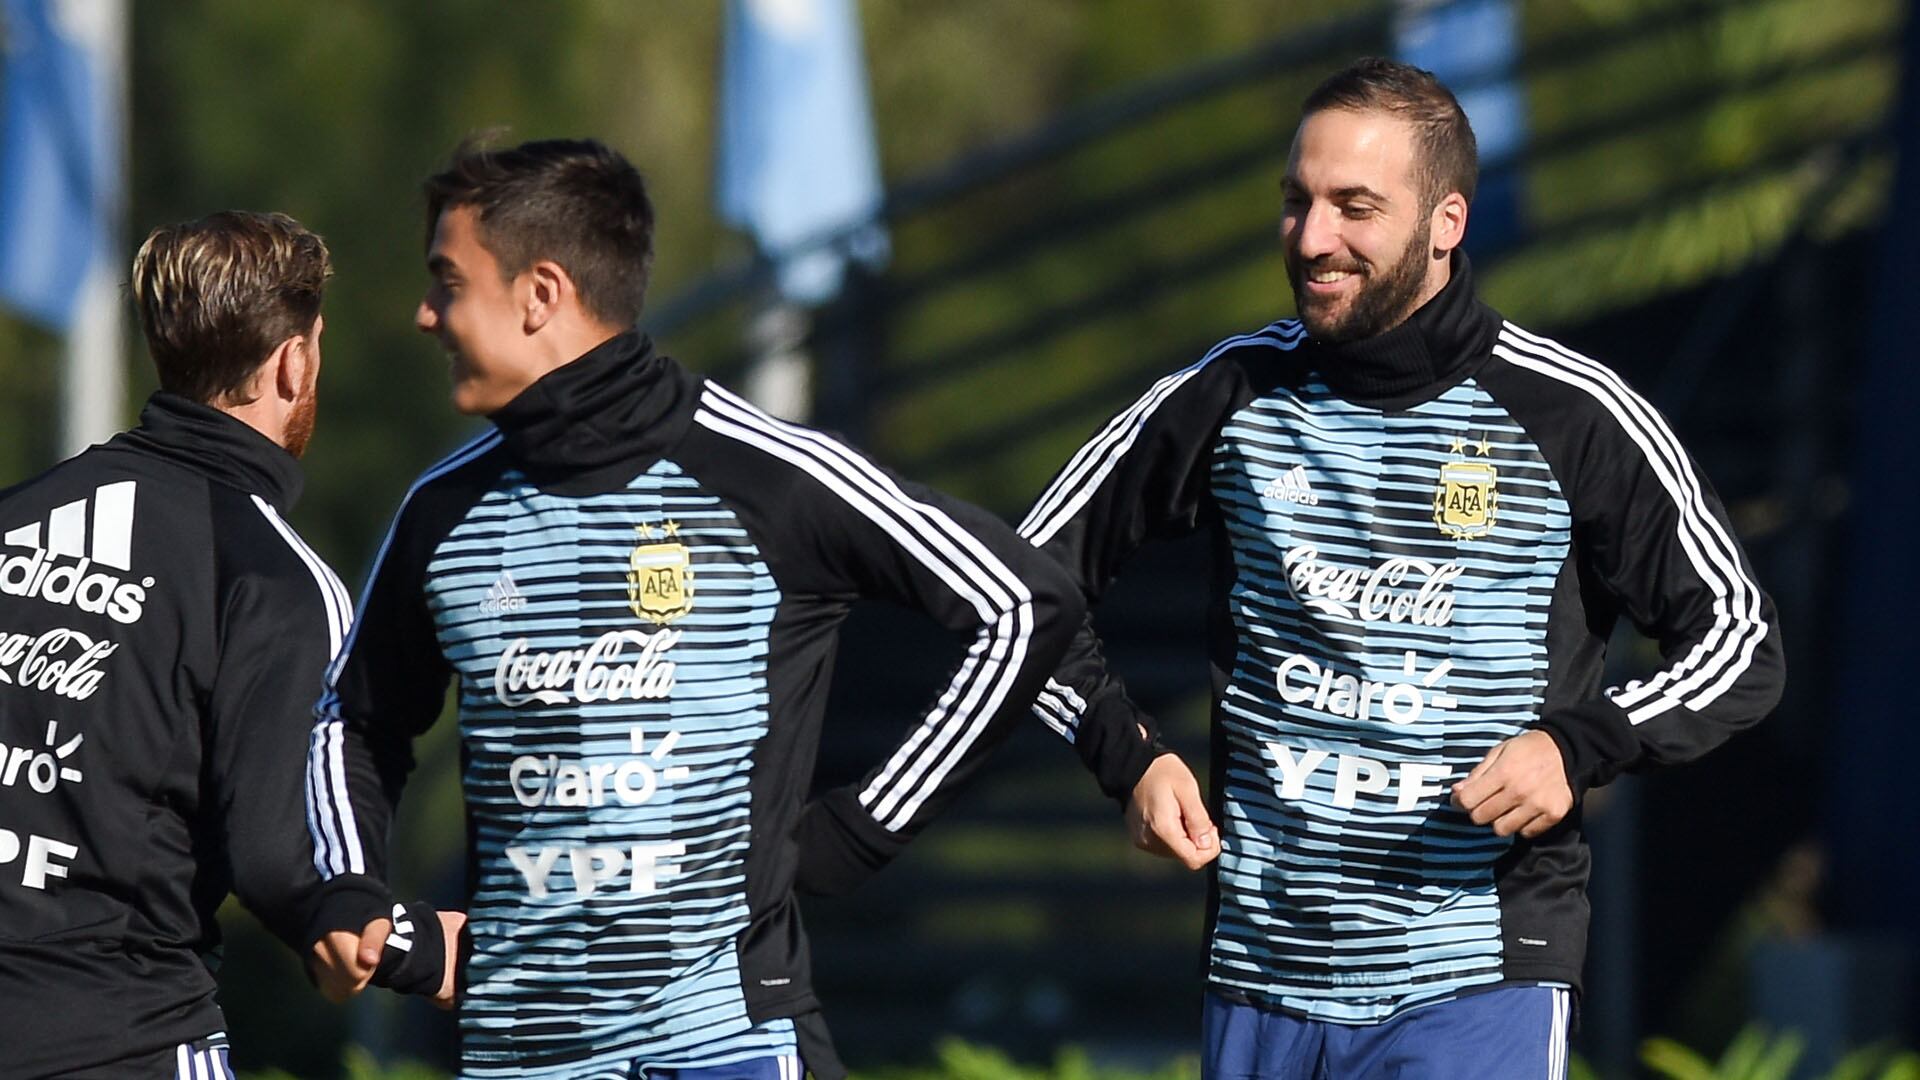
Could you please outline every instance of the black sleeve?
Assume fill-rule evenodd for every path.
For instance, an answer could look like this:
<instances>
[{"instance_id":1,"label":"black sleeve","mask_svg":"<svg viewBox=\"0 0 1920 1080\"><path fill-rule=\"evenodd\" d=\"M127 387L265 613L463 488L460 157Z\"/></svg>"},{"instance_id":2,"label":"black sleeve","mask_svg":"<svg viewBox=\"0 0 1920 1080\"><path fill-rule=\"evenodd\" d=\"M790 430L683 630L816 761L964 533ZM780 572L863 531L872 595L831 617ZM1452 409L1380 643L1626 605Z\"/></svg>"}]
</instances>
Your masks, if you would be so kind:
<instances>
[{"instance_id":1,"label":"black sleeve","mask_svg":"<svg viewBox=\"0 0 1920 1080\"><path fill-rule=\"evenodd\" d=\"M393 904L386 873L390 826L404 783L414 764L412 744L441 714L451 670L440 653L424 598L423 581L431 540L419 523L421 500L411 495L399 512L371 572L352 631L329 671L314 717L307 757L309 820L324 885L306 934L310 943L331 930L359 930L370 920L390 914Z\"/></svg>"},{"instance_id":2,"label":"black sleeve","mask_svg":"<svg viewBox=\"0 0 1920 1080\"><path fill-rule=\"evenodd\" d=\"M223 595L220 662L209 694L206 760L207 792L221 824L235 892L245 906L290 947L303 949L310 908L319 885L314 848L309 844L302 774L312 701L351 617L350 600L329 569L315 557L309 567L292 567L296 576L249 575L238 579Z\"/></svg>"},{"instance_id":3,"label":"black sleeve","mask_svg":"<svg viewBox=\"0 0 1920 1080\"><path fill-rule=\"evenodd\" d=\"M1238 382L1231 362L1217 359L1218 349L1209 358L1157 381L1140 399L1116 415L1077 452L1037 500L1018 532L1063 565L1089 600L1097 600L1129 557L1146 541L1184 536L1197 528L1209 485L1208 464L1224 416L1230 409ZM1152 760L1161 753L1156 723L1127 696L1123 685L1108 670L1090 622L1085 622L1036 702L1034 713L1072 744L1105 793L1125 803Z\"/></svg>"},{"instance_id":4,"label":"black sleeve","mask_svg":"<svg viewBox=\"0 0 1920 1080\"><path fill-rule=\"evenodd\" d=\"M1018 538L1004 522L982 510L915 484L896 484L921 521L904 535L862 516L840 520L843 550L855 572L857 594L895 601L925 612L947 628L973 632L973 640L964 660L892 752L857 783L828 793L803 817L800 886L812 892L840 892L889 859L943 807L1017 723L1062 654L1082 616L1085 605L1062 571ZM822 844L816 830L830 824L844 842ZM834 853L858 855L857 866L834 867Z\"/></svg>"},{"instance_id":5,"label":"black sleeve","mask_svg":"<svg viewBox=\"0 0 1920 1080\"><path fill-rule=\"evenodd\" d=\"M1077 627L1085 606L1064 574L997 518L969 504L899 479L828 436L771 418L718 388L701 422L716 434L763 452L770 478L755 485L761 499L774 490L792 511L781 516L782 557L807 579L808 591L829 595L890 600L924 613L948 628L973 634L965 659L888 756L855 783L827 793L804 810L799 828L800 862L795 885L806 893L842 893L894 857L926 822L932 819L1016 724Z\"/></svg>"},{"instance_id":6,"label":"black sleeve","mask_svg":"<svg viewBox=\"0 0 1920 1080\"><path fill-rule=\"evenodd\" d=\"M1556 739L1575 792L1605 783L1624 770L1693 760L1766 716L1777 703L1785 681L1781 638L1772 603L1758 585L1718 497L1658 412L1614 376L1596 368L1580 386L1597 404L1577 426L1583 441L1569 461L1570 476L1563 478L1573 513L1575 549L1585 568L1640 631L1659 643L1664 666L1651 676L1551 710L1536 725Z\"/></svg>"}]
</instances>

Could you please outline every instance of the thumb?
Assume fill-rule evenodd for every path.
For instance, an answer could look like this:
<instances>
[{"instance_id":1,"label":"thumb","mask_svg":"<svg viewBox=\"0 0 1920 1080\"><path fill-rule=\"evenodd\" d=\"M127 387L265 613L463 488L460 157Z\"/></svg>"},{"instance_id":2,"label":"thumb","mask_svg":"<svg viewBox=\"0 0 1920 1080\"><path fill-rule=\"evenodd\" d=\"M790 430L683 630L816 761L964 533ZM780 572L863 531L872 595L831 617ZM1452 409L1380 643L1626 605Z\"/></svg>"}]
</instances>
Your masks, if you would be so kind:
<instances>
[{"instance_id":1,"label":"thumb","mask_svg":"<svg viewBox=\"0 0 1920 1080\"><path fill-rule=\"evenodd\" d=\"M391 931L392 924L387 918L378 918L368 923L361 933L358 954L358 958L361 968L376 968L381 960L386 941Z\"/></svg>"},{"instance_id":2,"label":"thumb","mask_svg":"<svg viewBox=\"0 0 1920 1080\"><path fill-rule=\"evenodd\" d=\"M1196 784L1182 785L1179 794L1179 804L1187 835L1194 848L1201 852L1210 852L1217 847L1218 840L1216 831Z\"/></svg>"}]
</instances>

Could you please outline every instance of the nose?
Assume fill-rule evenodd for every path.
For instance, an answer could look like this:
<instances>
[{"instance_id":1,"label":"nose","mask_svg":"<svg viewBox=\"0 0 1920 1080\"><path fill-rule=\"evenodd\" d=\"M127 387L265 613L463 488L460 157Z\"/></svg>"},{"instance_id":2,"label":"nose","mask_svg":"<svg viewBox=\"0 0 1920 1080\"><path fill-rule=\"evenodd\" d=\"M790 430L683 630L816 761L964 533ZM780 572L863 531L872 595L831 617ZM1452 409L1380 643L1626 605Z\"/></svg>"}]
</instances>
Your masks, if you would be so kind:
<instances>
[{"instance_id":1,"label":"nose","mask_svg":"<svg viewBox=\"0 0 1920 1080\"><path fill-rule=\"evenodd\" d=\"M1339 216L1336 208L1324 202L1314 201L1298 218L1294 229L1293 242L1300 257L1305 260L1311 260L1334 254L1340 250Z\"/></svg>"},{"instance_id":2,"label":"nose","mask_svg":"<svg viewBox=\"0 0 1920 1080\"><path fill-rule=\"evenodd\" d=\"M427 299L423 298L417 306L415 317L416 329L424 333L435 333L438 327L439 319L437 313Z\"/></svg>"}]
</instances>

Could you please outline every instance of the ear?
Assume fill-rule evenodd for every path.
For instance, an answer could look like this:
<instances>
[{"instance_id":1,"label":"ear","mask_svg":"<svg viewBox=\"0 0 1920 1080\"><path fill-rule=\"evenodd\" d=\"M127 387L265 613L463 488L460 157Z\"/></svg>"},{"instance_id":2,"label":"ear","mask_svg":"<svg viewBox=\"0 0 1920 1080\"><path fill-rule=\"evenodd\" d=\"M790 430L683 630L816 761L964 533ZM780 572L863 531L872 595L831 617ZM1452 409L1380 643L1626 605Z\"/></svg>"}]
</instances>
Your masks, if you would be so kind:
<instances>
[{"instance_id":1,"label":"ear","mask_svg":"<svg viewBox=\"0 0 1920 1080\"><path fill-rule=\"evenodd\" d=\"M551 321L567 306L575 302L577 295L573 282L565 269L553 260L538 260L522 275L528 286L524 323L524 332L535 333Z\"/></svg>"},{"instance_id":2,"label":"ear","mask_svg":"<svg viewBox=\"0 0 1920 1080\"><path fill-rule=\"evenodd\" d=\"M1437 255L1448 255L1463 242L1467 223L1469 206L1465 198L1458 192L1448 193L1435 207L1430 218L1431 243Z\"/></svg>"},{"instance_id":3,"label":"ear","mask_svg":"<svg viewBox=\"0 0 1920 1080\"><path fill-rule=\"evenodd\" d=\"M317 320L313 331L288 338L273 350L262 370L259 392L270 392L280 401L290 403L298 399L308 385L312 367L317 361L317 351L313 346L320 325Z\"/></svg>"}]
</instances>

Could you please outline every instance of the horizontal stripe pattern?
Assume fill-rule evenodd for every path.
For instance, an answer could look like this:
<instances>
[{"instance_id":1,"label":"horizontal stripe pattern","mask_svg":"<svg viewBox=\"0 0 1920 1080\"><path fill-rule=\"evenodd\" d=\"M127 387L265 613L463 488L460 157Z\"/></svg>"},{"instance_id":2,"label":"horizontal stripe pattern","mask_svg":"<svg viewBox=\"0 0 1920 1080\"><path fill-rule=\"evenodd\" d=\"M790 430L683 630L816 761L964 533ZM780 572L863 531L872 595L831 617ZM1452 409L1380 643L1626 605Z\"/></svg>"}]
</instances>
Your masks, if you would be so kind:
<instances>
[{"instance_id":1,"label":"horizontal stripe pattern","mask_svg":"<svg viewBox=\"0 0 1920 1080\"><path fill-rule=\"evenodd\" d=\"M506 1076L565 1068L569 1075L683 1054L765 1056L780 1051L747 1017L735 944L747 927L746 873L754 748L768 731L768 637L781 595L765 560L732 510L673 462L663 459L618 492L575 499L543 493L509 470L436 547L427 569L427 603L443 653L458 673L465 794L476 874L468 916L476 941L461 1018L466 1075Z\"/></svg>"},{"instance_id":2,"label":"horizontal stripe pattern","mask_svg":"<svg viewBox=\"0 0 1920 1080\"><path fill-rule=\"evenodd\" d=\"M1234 565L1227 601L1238 644L1233 671L1215 712L1226 746L1220 898L1210 956L1210 981L1321 1020L1366 1023L1502 978L1501 915L1493 886L1493 865L1511 846L1448 805L1448 789L1495 745L1538 715L1546 680L1545 630L1554 581L1570 550L1571 516L1551 470L1527 434L1477 385L1465 382L1405 411L1387 413L1346 402L1318 382L1257 398L1226 420L1212 458L1211 495L1221 512ZM1446 494L1491 500L1450 532L1436 521L1436 499ZM1443 476L1466 477L1473 491L1446 487Z\"/></svg>"}]
</instances>

